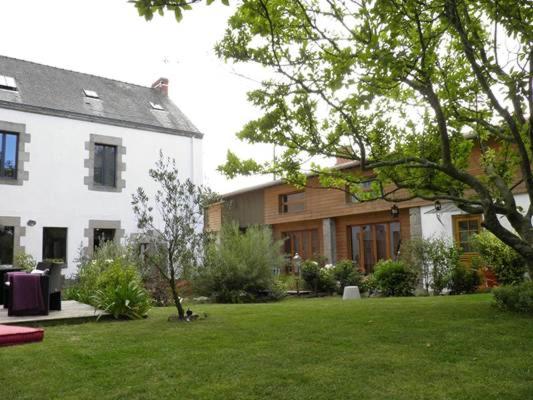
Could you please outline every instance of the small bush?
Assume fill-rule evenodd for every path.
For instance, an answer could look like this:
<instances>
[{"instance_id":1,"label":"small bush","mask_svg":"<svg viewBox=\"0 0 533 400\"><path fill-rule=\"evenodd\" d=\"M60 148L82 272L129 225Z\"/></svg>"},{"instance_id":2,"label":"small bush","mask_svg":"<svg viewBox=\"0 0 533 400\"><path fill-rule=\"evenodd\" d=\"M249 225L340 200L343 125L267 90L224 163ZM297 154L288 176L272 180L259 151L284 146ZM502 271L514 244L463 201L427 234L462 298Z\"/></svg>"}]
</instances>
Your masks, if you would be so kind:
<instances>
[{"instance_id":1,"label":"small bush","mask_svg":"<svg viewBox=\"0 0 533 400\"><path fill-rule=\"evenodd\" d=\"M109 264L101 273L96 281L96 289L91 298L91 302L94 306L111 314L116 318L138 319L144 317L151 306L151 300L146 290L143 288L140 276L136 268L133 266L125 264L121 258L106 262Z\"/></svg>"},{"instance_id":2,"label":"small bush","mask_svg":"<svg viewBox=\"0 0 533 400\"><path fill-rule=\"evenodd\" d=\"M420 284L428 294L432 290L433 294L438 295L449 285L450 278L452 271L459 262L459 251L454 245L442 238L435 237L427 239L418 238L405 241L402 245L400 255L401 260L411 267L418 275Z\"/></svg>"},{"instance_id":3,"label":"small bush","mask_svg":"<svg viewBox=\"0 0 533 400\"><path fill-rule=\"evenodd\" d=\"M342 294L345 286L359 286L361 290L361 286L363 275L358 271L356 266L353 261L349 260L340 260L335 266L333 270L333 275L335 279L338 283L338 293Z\"/></svg>"},{"instance_id":4,"label":"small bush","mask_svg":"<svg viewBox=\"0 0 533 400\"><path fill-rule=\"evenodd\" d=\"M499 283L503 285L512 285L522 283L527 267L525 261L516 251L498 239L495 235L487 231L484 231L474 237L473 243L476 250L480 255L481 262L487 266L494 274Z\"/></svg>"},{"instance_id":5,"label":"small bush","mask_svg":"<svg viewBox=\"0 0 533 400\"><path fill-rule=\"evenodd\" d=\"M370 296L374 295L377 291L378 290L377 283L375 279L373 274L368 274L370 275L363 276L361 281L360 288L360 292L362 293L366 293Z\"/></svg>"},{"instance_id":6,"label":"small bush","mask_svg":"<svg viewBox=\"0 0 533 400\"><path fill-rule=\"evenodd\" d=\"M451 295L474 293L477 289L481 282L481 278L476 268L472 267L469 268L464 265L459 263L455 267L452 271L450 277L449 287Z\"/></svg>"},{"instance_id":7,"label":"small bush","mask_svg":"<svg viewBox=\"0 0 533 400\"><path fill-rule=\"evenodd\" d=\"M264 294L271 292L275 281L273 271L280 268L285 261L280 252L281 242L273 240L271 231L268 227L256 226L249 227L245 233L240 232L238 225L230 224L222 227L218 241L210 242L206 248L204 267L200 269L194 280L194 288L200 294L213 297L217 302L230 303L252 302L264 298Z\"/></svg>"},{"instance_id":8,"label":"small bush","mask_svg":"<svg viewBox=\"0 0 533 400\"><path fill-rule=\"evenodd\" d=\"M376 282L376 286L384 296L413 296L417 282L417 274L404 263L400 261L386 260L384 261L380 261L376 266L373 276Z\"/></svg>"},{"instance_id":9,"label":"small bush","mask_svg":"<svg viewBox=\"0 0 533 400\"><path fill-rule=\"evenodd\" d=\"M332 268L321 267L318 262L311 260L307 260L302 263L302 278L305 282L308 288L313 291L317 296L319 292L322 292L330 294L334 292L336 288L336 282L333 273Z\"/></svg>"},{"instance_id":10,"label":"small bush","mask_svg":"<svg viewBox=\"0 0 533 400\"><path fill-rule=\"evenodd\" d=\"M514 286L503 286L499 288L494 288L493 293L496 304L499 308L506 310L525 313L533 315L533 281L528 281Z\"/></svg>"},{"instance_id":11,"label":"small bush","mask_svg":"<svg viewBox=\"0 0 533 400\"><path fill-rule=\"evenodd\" d=\"M139 318L144 316L151 306L151 300L149 294L143 287L141 277L136 266L131 261L125 253L128 249L122 249L116 244L106 244L100 248L96 250L92 258L80 257L81 262L76 279L66 295L71 298L109 312L116 318ZM104 258L113 256L116 258Z\"/></svg>"},{"instance_id":12,"label":"small bush","mask_svg":"<svg viewBox=\"0 0 533 400\"><path fill-rule=\"evenodd\" d=\"M37 263L36 262L34 258L30 255L23 252L19 252L15 257L14 262L14 266L20 268L24 271L31 271L35 268Z\"/></svg>"}]
</instances>

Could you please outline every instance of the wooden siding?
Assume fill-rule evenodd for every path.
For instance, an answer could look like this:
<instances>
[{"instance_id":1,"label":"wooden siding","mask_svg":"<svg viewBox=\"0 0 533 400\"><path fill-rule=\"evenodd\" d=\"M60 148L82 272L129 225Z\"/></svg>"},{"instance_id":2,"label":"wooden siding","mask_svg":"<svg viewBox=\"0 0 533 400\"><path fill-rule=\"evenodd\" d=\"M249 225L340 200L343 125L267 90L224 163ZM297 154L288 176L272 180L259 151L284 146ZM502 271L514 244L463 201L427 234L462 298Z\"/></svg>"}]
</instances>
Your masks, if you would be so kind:
<instances>
[{"instance_id":1,"label":"wooden siding","mask_svg":"<svg viewBox=\"0 0 533 400\"><path fill-rule=\"evenodd\" d=\"M309 186L305 191L305 208L303 212L285 213L281 214L279 211L279 196L295 190L291 185L284 184L264 189L265 203L265 223L271 225L299 221L312 220L358 214L376 213L382 211L390 212L393 203L382 200L378 200L370 202L356 203L350 202L345 192L337 189L326 189L318 187L317 178L314 177L309 179ZM429 202L420 199L416 199L397 204L402 209L406 209L417 206L429 204Z\"/></svg>"},{"instance_id":2,"label":"wooden siding","mask_svg":"<svg viewBox=\"0 0 533 400\"><path fill-rule=\"evenodd\" d=\"M264 216L264 190L257 190L255 191L247 192L224 199L223 223L234 221L238 223L240 227L246 227L252 225L260 225L265 223Z\"/></svg>"},{"instance_id":3,"label":"wooden siding","mask_svg":"<svg viewBox=\"0 0 533 400\"><path fill-rule=\"evenodd\" d=\"M222 217L223 203L219 202L210 205L207 209L206 212L205 230L209 232L216 232L220 231L222 223Z\"/></svg>"}]
</instances>

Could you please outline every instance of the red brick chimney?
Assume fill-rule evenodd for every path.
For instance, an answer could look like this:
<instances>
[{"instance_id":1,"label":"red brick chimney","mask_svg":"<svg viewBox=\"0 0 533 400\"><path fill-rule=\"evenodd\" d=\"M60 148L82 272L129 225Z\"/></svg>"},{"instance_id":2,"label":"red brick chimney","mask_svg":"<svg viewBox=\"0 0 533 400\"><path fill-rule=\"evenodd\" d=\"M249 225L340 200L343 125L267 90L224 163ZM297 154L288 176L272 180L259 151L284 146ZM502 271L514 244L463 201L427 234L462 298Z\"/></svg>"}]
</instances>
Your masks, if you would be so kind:
<instances>
[{"instance_id":1,"label":"red brick chimney","mask_svg":"<svg viewBox=\"0 0 533 400\"><path fill-rule=\"evenodd\" d=\"M157 90L159 91L166 96L168 96L169 79L165 78L162 77L152 84L152 88Z\"/></svg>"}]
</instances>

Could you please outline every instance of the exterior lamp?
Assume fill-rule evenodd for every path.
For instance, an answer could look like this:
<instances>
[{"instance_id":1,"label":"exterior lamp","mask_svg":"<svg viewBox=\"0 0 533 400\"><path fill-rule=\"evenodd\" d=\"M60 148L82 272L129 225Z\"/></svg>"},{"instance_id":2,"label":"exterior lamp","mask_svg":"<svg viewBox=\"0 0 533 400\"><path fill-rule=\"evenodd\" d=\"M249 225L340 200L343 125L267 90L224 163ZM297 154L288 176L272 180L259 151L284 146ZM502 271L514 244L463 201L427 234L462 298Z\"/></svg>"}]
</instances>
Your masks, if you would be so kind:
<instances>
[{"instance_id":1,"label":"exterior lamp","mask_svg":"<svg viewBox=\"0 0 533 400\"><path fill-rule=\"evenodd\" d=\"M442 206L439 200L437 200L436 202L435 200L434 207L436 211L441 211L442 207Z\"/></svg>"},{"instance_id":2,"label":"exterior lamp","mask_svg":"<svg viewBox=\"0 0 533 400\"><path fill-rule=\"evenodd\" d=\"M27 225L30 227L32 227L36 225L36 221L35 220L31 220L31 219L27 221Z\"/></svg>"},{"instance_id":3,"label":"exterior lamp","mask_svg":"<svg viewBox=\"0 0 533 400\"><path fill-rule=\"evenodd\" d=\"M397 218L399 215L400 211L397 205L395 203L391 208L391 213L392 217Z\"/></svg>"},{"instance_id":4,"label":"exterior lamp","mask_svg":"<svg viewBox=\"0 0 533 400\"><path fill-rule=\"evenodd\" d=\"M297 274L296 278L297 290L297 294L299 297L300 293L300 289L301 269L301 265L302 259L298 253L296 252L292 260L293 260L294 269Z\"/></svg>"}]
</instances>

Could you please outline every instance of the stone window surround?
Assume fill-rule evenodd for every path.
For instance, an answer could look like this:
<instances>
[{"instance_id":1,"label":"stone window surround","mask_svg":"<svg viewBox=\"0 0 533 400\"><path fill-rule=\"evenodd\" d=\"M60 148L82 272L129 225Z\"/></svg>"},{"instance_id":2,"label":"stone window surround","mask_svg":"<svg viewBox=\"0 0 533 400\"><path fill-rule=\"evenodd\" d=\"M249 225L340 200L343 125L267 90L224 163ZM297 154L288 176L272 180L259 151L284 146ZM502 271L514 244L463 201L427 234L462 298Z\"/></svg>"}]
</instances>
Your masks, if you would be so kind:
<instances>
[{"instance_id":1,"label":"stone window surround","mask_svg":"<svg viewBox=\"0 0 533 400\"><path fill-rule=\"evenodd\" d=\"M84 167L88 169L88 175L84 177L84 185L88 186L89 190L121 193L127 184L123 178L123 173L126 169L126 165L124 161L124 157L126 153L126 148L122 143L122 138L118 137L107 136L94 134L90 134L90 140L85 143L85 148L88 152L88 157L84 161ZM115 187L107 186L96 184L94 181L94 170L95 148L95 144L99 144L116 146L117 150L116 155L116 174Z\"/></svg>"},{"instance_id":2,"label":"stone window surround","mask_svg":"<svg viewBox=\"0 0 533 400\"><path fill-rule=\"evenodd\" d=\"M21 239L26 233L26 227L21 225L21 217L14 217L0 216L0 225L7 226L14 226L14 243L13 250L14 254L13 255L14 257L18 254L25 252L25 247L21 245Z\"/></svg>"},{"instance_id":3,"label":"stone window surround","mask_svg":"<svg viewBox=\"0 0 533 400\"><path fill-rule=\"evenodd\" d=\"M88 224L88 228L84 229L84 237L88 239L88 245L85 249L85 254L89 256L93 255L94 239L94 229L115 229L114 243L120 243L121 238L125 236L125 230L121 228L121 220L89 220Z\"/></svg>"},{"instance_id":4,"label":"stone window surround","mask_svg":"<svg viewBox=\"0 0 533 400\"><path fill-rule=\"evenodd\" d=\"M29 177L29 172L25 169L26 165L30 158L29 153L26 148L26 144L31 142L31 135L26 132L26 124L14 123L6 121L0 121L0 131L14 133L18 134L17 147L17 175L16 179L0 177L0 185L4 184L11 185L23 185L23 181L28 181Z\"/></svg>"}]
</instances>

